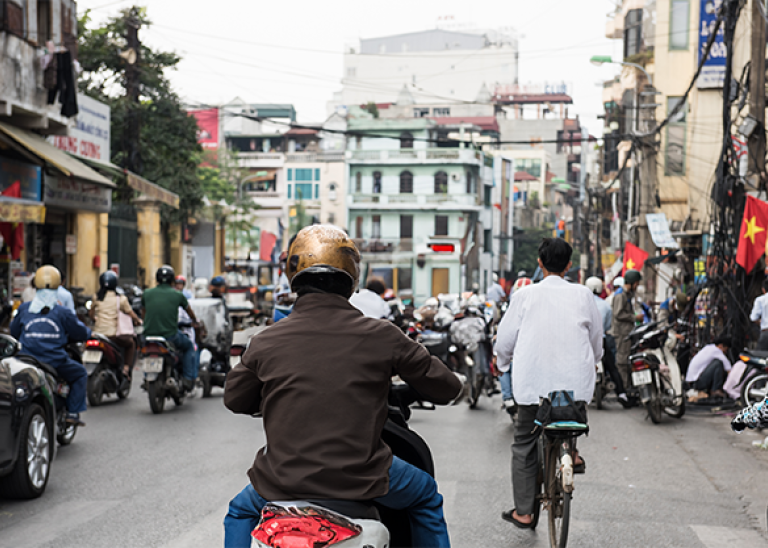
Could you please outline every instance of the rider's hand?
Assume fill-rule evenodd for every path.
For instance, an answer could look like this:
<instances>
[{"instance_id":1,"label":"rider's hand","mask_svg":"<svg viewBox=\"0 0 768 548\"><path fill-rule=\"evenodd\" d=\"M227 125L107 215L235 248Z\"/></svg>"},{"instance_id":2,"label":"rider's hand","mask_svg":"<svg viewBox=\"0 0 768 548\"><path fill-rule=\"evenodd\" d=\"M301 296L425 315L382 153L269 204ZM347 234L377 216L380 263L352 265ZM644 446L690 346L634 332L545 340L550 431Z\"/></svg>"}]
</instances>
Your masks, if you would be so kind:
<instances>
[{"instance_id":1,"label":"rider's hand","mask_svg":"<svg viewBox=\"0 0 768 548\"><path fill-rule=\"evenodd\" d=\"M642 322L644 319L644 315L641 313L636 315L636 321Z\"/></svg>"}]
</instances>

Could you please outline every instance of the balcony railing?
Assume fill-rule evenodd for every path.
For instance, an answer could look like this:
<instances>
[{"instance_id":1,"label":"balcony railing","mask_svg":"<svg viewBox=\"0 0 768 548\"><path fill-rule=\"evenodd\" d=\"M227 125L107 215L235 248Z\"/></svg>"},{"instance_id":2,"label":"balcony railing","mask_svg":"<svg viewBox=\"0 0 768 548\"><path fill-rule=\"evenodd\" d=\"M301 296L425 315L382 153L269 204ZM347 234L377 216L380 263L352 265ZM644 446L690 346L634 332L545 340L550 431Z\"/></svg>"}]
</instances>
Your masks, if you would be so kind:
<instances>
[{"instance_id":1,"label":"balcony railing","mask_svg":"<svg viewBox=\"0 0 768 548\"><path fill-rule=\"evenodd\" d=\"M370 239L353 239L353 241L361 253L385 253L408 252L413 251L413 240L404 238L402 239L382 239L372 238Z\"/></svg>"},{"instance_id":2,"label":"balcony railing","mask_svg":"<svg viewBox=\"0 0 768 548\"><path fill-rule=\"evenodd\" d=\"M236 157L241 160L284 160L284 154L279 152L239 152Z\"/></svg>"},{"instance_id":3,"label":"balcony railing","mask_svg":"<svg viewBox=\"0 0 768 548\"><path fill-rule=\"evenodd\" d=\"M455 162L476 164L480 164L482 157L480 153L472 149L448 148L435 148L433 149L405 149L383 150L355 150L349 151L349 157L354 161L390 161L398 163L402 163L402 161L431 162L435 163L444 162Z\"/></svg>"},{"instance_id":4,"label":"balcony railing","mask_svg":"<svg viewBox=\"0 0 768 548\"><path fill-rule=\"evenodd\" d=\"M473 194L365 194L357 193L351 195L352 204L378 204L384 206L402 204L406 206L411 206L418 205L425 206L442 204L445 205L455 205L458 207L475 206L479 206L479 201L477 196Z\"/></svg>"},{"instance_id":5,"label":"balcony railing","mask_svg":"<svg viewBox=\"0 0 768 548\"><path fill-rule=\"evenodd\" d=\"M343 152L299 152L286 154L286 161L290 163L293 162L299 163L300 162L320 162L341 161L345 161L345 153Z\"/></svg>"}]
</instances>

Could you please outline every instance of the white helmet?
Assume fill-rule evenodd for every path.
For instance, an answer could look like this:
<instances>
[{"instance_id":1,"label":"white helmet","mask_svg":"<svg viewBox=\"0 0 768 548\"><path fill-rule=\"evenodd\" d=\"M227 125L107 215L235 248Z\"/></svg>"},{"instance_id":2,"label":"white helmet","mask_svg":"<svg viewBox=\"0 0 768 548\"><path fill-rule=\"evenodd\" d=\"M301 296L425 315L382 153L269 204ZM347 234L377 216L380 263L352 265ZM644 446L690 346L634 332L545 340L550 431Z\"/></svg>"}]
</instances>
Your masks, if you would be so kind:
<instances>
[{"instance_id":1,"label":"white helmet","mask_svg":"<svg viewBox=\"0 0 768 548\"><path fill-rule=\"evenodd\" d=\"M592 276L586 280L585 284L587 288L591 290L593 293L598 295L602 293L604 285L602 280L598 277Z\"/></svg>"},{"instance_id":2,"label":"white helmet","mask_svg":"<svg viewBox=\"0 0 768 548\"><path fill-rule=\"evenodd\" d=\"M611 283L614 289L625 286L624 285L624 278L620 276L615 278L614 278L612 282Z\"/></svg>"},{"instance_id":3,"label":"white helmet","mask_svg":"<svg viewBox=\"0 0 768 548\"><path fill-rule=\"evenodd\" d=\"M492 273L492 280L494 283L498 283L498 274L496 273Z\"/></svg>"},{"instance_id":4,"label":"white helmet","mask_svg":"<svg viewBox=\"0 0 768 548\"><path fill-rule=\"evenodd\" d=\"M439 306L439 302L437 298L435 297L430 297L425 301L424 306L425 307L437 309Z\"/></svg>"}]
</instances>

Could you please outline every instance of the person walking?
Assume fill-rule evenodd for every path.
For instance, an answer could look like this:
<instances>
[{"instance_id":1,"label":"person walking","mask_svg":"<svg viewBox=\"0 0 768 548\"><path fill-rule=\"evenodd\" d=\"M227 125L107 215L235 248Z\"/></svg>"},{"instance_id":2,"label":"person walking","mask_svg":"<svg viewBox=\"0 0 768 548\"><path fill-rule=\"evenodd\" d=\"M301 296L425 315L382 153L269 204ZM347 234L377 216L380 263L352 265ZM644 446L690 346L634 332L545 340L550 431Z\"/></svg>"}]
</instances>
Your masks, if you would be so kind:
<instances>
[{"instance_id":1,"label":"person walking","mask_svg":"<svg viewBox=\"0 0 768 548\"><path fill-rule=\"evenodd\" d=\"M617 292L612 303L613 324L611 331L617 345L616 362L624 386L629 386L629 379L628 360L631 349L631 343L627 338L629 334L635 327L637 322L643 322L643 314L638 314L635 309L635 291L642 279L640 271L630 269L625 272L623 289L622 293Z\"/></svg>"}]
</instances>

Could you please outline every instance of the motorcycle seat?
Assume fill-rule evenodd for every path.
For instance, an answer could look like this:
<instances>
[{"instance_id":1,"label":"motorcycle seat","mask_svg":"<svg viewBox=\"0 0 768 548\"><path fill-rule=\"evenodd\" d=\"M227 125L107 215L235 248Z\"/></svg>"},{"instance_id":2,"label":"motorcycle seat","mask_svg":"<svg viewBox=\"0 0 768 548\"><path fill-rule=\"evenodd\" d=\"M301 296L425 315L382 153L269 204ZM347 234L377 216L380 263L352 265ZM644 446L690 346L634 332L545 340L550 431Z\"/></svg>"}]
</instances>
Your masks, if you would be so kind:
<instances>
[{"instance_id":1,"label":"motorcycle seat","mask_svg":"<svg viewBox=\"0 0 768 548\"><path fill-rule=\"evenodd\" d=\"M762 359L764 359L768 358L768 351L754 350L745 350L744 353L746 355Z\"/></svg>"},{"instance_id":2,"label":"motorcycle seat","mask_svg":"<svg viewBox=\"0 0 768 548\"><path fill-rule=\"evenodd\" d=\"M26 354L18 354L16 357L20 360L30 364L38 367L49 373L53 376L58 380L59 376L56 369L52 366L46 363L42 362L36 358L30 355Z\"/></svg>"},{"instance_id":3,"label":"motorcycle seat","mask_svg":"<svg viewBox=\"0 0 768 548\"><path fill-rule=\"evenodd\" d=\"M341 500L308 500L307 502L323 507L352 519L364 519L380 521L381 518L378 510L372 502Z\"/></svg>"}]
</instances>

